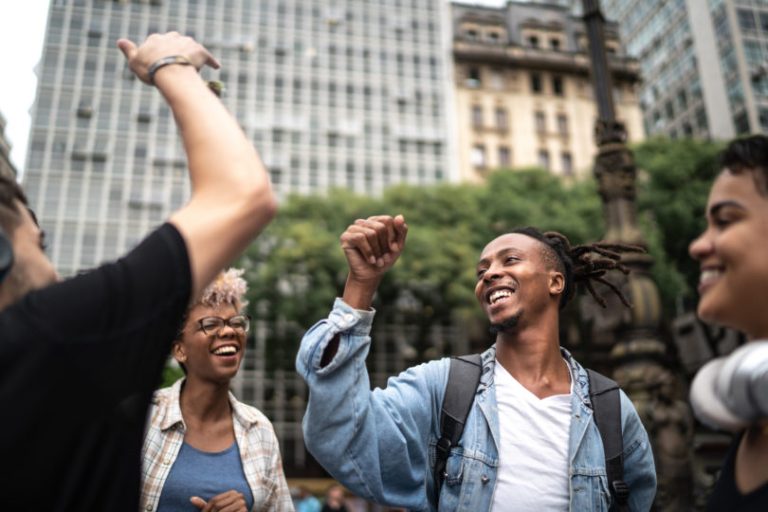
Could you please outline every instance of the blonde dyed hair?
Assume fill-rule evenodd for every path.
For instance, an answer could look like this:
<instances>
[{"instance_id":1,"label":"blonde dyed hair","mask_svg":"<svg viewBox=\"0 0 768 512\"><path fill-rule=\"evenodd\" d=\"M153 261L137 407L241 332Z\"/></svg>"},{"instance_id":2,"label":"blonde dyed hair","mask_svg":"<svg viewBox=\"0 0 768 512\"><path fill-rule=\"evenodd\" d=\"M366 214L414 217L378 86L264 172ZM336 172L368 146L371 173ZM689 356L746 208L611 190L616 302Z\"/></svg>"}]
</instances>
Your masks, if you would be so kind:
<instances>
[{"instance_id":1,"label":"blonde dyed hair","mask_svg":"<svg viewBox=\"0 0 768 512\"><path fill-rule=\"evenodd\" d=\"M245 299L245 295L247 291L247 282L242 277L244 270L236 268L230 268L220 272L211 284L205 288L200 299L197 303L207 307L217 307L228 304L233 304L240 308L244 307L248 303Z\"/></svg>"}]
</instances>

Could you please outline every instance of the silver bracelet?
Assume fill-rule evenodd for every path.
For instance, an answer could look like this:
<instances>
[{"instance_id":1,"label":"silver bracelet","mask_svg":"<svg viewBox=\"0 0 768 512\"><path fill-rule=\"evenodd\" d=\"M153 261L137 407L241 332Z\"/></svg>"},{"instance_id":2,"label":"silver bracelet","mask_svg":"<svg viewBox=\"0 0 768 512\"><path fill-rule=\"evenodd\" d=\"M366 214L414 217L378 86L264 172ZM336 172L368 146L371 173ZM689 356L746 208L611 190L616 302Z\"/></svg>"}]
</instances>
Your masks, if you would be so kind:
<instances>
[{"instance_id":1,"label":"silver bracelet","mask_svg":"<svg viewBox=\"0 0 768 512\"><path fill-rule=\"evenodd\" d=\"M150 84L155 85L154 80L155 75L158 70L166 66L174 64L183 65L192 65L191 59L183 55L174 55L162 58L154 62L148 69L148 78Z\"/></svg>"}]
</instances>

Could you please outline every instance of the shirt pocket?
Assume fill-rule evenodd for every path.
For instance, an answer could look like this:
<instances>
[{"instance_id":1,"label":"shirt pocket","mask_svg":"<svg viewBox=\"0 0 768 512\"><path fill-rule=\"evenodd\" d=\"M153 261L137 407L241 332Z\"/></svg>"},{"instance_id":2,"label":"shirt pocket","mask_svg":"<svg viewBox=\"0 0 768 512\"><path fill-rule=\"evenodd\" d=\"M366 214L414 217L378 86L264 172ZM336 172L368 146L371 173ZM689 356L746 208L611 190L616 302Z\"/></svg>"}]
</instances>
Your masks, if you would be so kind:
<instances>
[{"instance_id":1,"label":"shirt pocket","mask_svg":"<svg viewBox=\"0 0 768 512\"><path fill-rule=\"evenodd\" d=\"M606 475L604 468L580 469L576 468L572 470L571 478L572 494L571 496L572 504L571 510L588 510L598 512L608 512L610 503L610 494L608 488Z\"/></svg>"}]
</instances>

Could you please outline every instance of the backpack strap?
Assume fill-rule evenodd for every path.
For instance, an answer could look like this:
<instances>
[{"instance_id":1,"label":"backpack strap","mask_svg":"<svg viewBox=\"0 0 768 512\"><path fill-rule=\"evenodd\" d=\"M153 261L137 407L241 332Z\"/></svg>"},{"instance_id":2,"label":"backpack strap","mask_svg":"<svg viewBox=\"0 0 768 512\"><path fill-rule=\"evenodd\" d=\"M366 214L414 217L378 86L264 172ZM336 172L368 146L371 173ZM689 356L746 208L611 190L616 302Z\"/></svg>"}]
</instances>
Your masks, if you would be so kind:
<instances>
[{"instance_id":1,"label":"backpack strap","mask_svg":"<svg viewBox=\"0 0 768 512\"><path fill-rule=\"evenodd\" d=\"M434 469L435 503L436 508L439 501L441 487L444 479L447 461L451 447L456 446L461 438L464 428L480 379L482 366L480 353L470 355L451 358L448 378L440 414L440 432L441 436L436 445L436 456Z\"/></svg>"},{"instance_id":2,"label":"backpack strap","mask_svg":"<svg viewBox=\"0 0 768 512\"><path fill-rule=\"evenodd\" d=\"M618 512L624 512L628 510L629 488L623 478L624 461L623 456L623 438L621 422L621 407L619 387L616 382L592 370L587 369L589 381L589 387L595 422L600 434L603 443L608 484L615 505L612 509Z\"/></svg>"}]
</instances>

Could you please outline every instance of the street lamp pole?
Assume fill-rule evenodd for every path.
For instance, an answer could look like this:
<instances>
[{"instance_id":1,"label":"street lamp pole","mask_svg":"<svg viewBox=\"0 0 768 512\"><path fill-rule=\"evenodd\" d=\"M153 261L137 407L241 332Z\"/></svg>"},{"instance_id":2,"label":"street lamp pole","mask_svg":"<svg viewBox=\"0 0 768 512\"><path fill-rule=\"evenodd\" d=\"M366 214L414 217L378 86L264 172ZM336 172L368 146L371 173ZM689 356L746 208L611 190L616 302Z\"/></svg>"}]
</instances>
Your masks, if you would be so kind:
<instances>
[{"instance_id":1,"label":"street lamp pole","mask_svg":"<svg viewBox=\"0 0 768 512\"><path fill-rule=\"evenodd\" d=\"M607 309L585 309L585 315L592 321L594 341L610 350L609 359L615 378L632 399L649 433L653 444L659 483L656 503L661 510L689 510L691 501L691 489L689 448L692 437L693 424L687 403L681 399L678 380L670 369L675 364L659 334L661 306L658 288L649 273L654 260L648 253L626 253L621 260L633 272L616 283L632 301L633 308L628 311L616 300L610 301ZM585 26L589 45L593 90L598 112L595 133L598 150L594 171L603 205L606 226L605 241L648 246L638 227L636 211L636 168L633 155L626 144L626 128L617 118L613 98L612 74L605 43L605 21L598 0L583 0Z\"/></svg>"}]
</instances>

